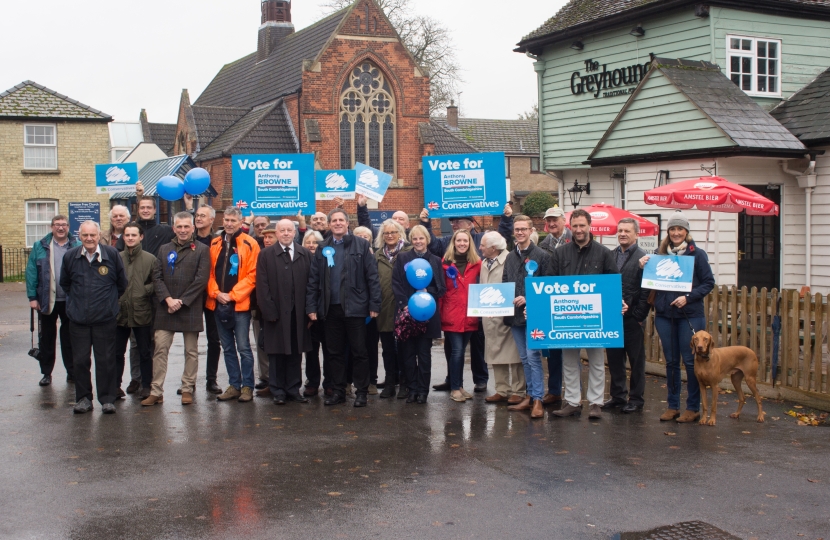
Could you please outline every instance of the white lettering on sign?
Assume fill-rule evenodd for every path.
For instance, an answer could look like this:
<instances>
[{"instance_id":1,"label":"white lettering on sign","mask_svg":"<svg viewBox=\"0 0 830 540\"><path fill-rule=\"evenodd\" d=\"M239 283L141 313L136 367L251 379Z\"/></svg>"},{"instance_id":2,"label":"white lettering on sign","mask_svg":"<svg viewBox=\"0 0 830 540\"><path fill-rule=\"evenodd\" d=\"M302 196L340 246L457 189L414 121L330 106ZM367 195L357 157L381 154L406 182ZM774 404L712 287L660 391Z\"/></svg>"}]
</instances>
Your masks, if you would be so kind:
<instances>
[{"instance_id":1,"label":"white lettering on sign","mask_svg":"<svg viewBox=\"0 0 830 540\"><path fill-rule=\"evenodd\" d=\"M262 160L252 161L248 159L239 159L237 160L239 168L243 170L247 169L250 170L271 170L271 163ZM273 167L280 169L290 169L294 161L282 161L276 158L273 163Z\"/></svg>"},{"instance_id":2,"label":"white lettering on sign","mask_svg":"<svg viewBox=\"0 0 830 540\"><path fill-rule=\"evenodd\" d=\"M449 159L444 161L437 159L431 159L426 161L432 171L458 170L462 169L462 164L464 169L479 169L483 167L483 160L472 160L466 157L462 162L454 161Z\"/></svg>"},{"instance_id":3,"label":"white lettering on sign","mask_svg":"<svg viewBox=\"0 0 830 540\"><path fill-rule=\"evenodd\" d=\"M547 284L535 282L532 284L535 294L567 294L572 291L575 293L585 293L594 292L596 285L595 283L581 283L578 281L574 281L571 285L559 283Z\"/></svg>"}]
</instances>

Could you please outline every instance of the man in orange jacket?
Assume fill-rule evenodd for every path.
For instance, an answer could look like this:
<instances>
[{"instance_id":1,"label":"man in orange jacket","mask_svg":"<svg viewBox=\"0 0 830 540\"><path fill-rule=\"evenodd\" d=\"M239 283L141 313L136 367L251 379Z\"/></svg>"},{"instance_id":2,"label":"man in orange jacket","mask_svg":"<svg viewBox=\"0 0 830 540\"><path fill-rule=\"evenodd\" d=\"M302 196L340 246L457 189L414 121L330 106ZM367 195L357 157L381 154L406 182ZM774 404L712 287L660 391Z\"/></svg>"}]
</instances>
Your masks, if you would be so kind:
<instances>
[{"instance_id":1,"label":"man in orange jacket","mask_svg":"<svg viewBox=\"0 0 830 540\"><path fill-rule=\"evenodd\" d=\"M249 339L251 318L250 299L256 283L256 265L260 248L255 239L241 231L242 213L237 207L229 207L225 210L223 220L224 232L212 240L210 248L211 264L206 307L214 312L229 378L229 386L218 398L221 402L236 399L240 402L249 402L253 399L254 376L254 359Z\"/></svg>"}]
</instances>

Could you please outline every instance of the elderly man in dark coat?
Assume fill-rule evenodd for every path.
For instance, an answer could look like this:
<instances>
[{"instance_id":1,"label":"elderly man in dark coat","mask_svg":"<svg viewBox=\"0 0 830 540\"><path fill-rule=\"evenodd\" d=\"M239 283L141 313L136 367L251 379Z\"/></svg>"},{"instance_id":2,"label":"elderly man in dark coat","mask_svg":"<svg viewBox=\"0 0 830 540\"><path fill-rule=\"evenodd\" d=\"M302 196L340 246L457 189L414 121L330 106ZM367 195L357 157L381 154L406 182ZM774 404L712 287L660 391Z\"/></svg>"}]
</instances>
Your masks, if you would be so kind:
<instances>
[{"instance_id":1,"label":"elderly man in dark coat","mask_svg":"<svg viewBox=\"0 0 830 540\"><path fill-rule=\"evenodd\" d=\"M195 239L193 216L187 212L180 212L174 216L174 229L176 236L173 241L159 247L154 275L156 298L159 303L154 324L154 336L153 377L150 396L141 402L144 407L163 403L163 387L167 372L169 350L176 332L183 333L185 352L185 365L181 381L182 405L193 403L193 394L198 368L198 335L203 329L203 298L210 274L210 257L209 248Z\"/></svg>"},{"instance_id":2,"label":"elderly man in dark coat","mask_svg":"<svg viewBox=\"0 0 830 540\"><path fill-rule=\"evenodd\" d=\"M263 322L264 348L269 360L269 384L274 403L282 406L289 400L306 404L309 400L300 394L302 379L302 353L312 351L312 346L309 326L310 320L306 314L306 292L312 257L310 252L294 241L296 231L294 223L286 218L276 224L278 242L260 252L257 263L256 284L257 303Z\"/></svg>"}]
</instances>

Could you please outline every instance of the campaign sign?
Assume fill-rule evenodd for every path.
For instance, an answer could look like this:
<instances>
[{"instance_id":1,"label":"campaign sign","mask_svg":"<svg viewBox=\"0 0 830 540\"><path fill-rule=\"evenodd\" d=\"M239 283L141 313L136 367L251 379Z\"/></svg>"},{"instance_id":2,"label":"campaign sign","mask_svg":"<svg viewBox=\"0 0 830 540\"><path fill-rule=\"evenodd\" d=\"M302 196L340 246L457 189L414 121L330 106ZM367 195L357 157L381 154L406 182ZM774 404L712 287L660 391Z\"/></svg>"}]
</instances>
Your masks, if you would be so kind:
<instances>
[{"instance_id":1,"label":"campaign sign","mask_svg":"<svg viewBox=\"0 0 830 540\"><path fill-rule=\"evenodd\" d=\"M100 225L100 202L69 202L68 205L69 230L72 235L78 238L80 226L84 221L94 221Z\"/></svg>"},{"instance_id":2,"label":"campaign sign","mask_svg":"<svg viewBox=\"0 0 830 540\"><path fill-rule=\"evenodd\" d=\"M637 244L648 254L655 254L658 248L659 244L659 240L657 236L640 236L637 240Z\"/></svg>"},{"instance_id":3,"label":"campaign sign","mask_svg":"<svg viewBox=\"0 0 830 540\"><path fill-rule=\"evenodd\" d=\"M363 195L370 199L381 202L392 180L392 176L379 170L358 162L355 164L356 182L355 189L356 193Z\"/></svg>"},{"instance_id":4,"label":"campaign sign","mask_svg":"<svg viewBox=\"0 0 830 540\"><path fill-rule=\"evenodd\" d=\"M527 306L527 341L529 349L545 349L618 348L623 347L622 298L621 278L619 274L603 275L582 275L534 278L526 278L525 287Z\"/></svg>"},{"instance_id":5,"label":"campaign sign","mask_svg":"<svg viewBox=\"0 0 830 540\"><path fill-rule=\"evenodd\" d=\"M249 209L256 214L275 215L295 214L301 209L306 215L315 212L314 173L314 154L287 154L281 155L269 154L253 155L232 155L232 169L233 195L236 206Z\"/></svg>"},{"instance_id":6,"label":"campaign sign","mask_svg":"<svg viewBox=\"0 0 830 540\"><path fill-rule=\"evenodd\" d=\"M114 164L98 164L95 166L96 182L96 193L101 194L128 191L133 191L139 179L137 163L116 163Z\"/></svg>"},{"instance_id":7,"label":"campaign sign","mask_svg":"<svg viewBox=\"0 0 830 540\"><path fill-rule=\"evenodd\" d=\"M651 255L643 270L642 287L655 290L683 292L690 292L692 289L694 273L694 257L669 255Z\"/></svg>"},{"instance_id":8,"label":"campaign sign","mask_svg":"<svg viewBox=\"0 0 830 540\"><path fill-rule=\"evenodd\" d=\"M434 156L423 156L422 161L424 187L425 207L429 210L431 217L442 218L476 215L499 215L506 203L507 194L504 152L487 153Z\"/></svg>"},{"instance_id":9,"label":"campaign sign","mask_svg":"<svg viewBox=\"0 0 830 540\"><path fill-rule=\"evenodd\" d=\"M515 283L497 283L495 284L471 284L469 287L467 313L467 317L481 317L514 316L514 311L513 303L515 292Z\"/></svg>"},{"instance_id":10,"label":"campaign sign","mask_svg":"<svg viewBox=\"0 0 830 540\"><path fill-rule=\"evenodd\" d=\"M318 170L316 173L316 200L331 200L337 197L344 199L355 199L356 170Z\"/></svg>"}]
</instances>

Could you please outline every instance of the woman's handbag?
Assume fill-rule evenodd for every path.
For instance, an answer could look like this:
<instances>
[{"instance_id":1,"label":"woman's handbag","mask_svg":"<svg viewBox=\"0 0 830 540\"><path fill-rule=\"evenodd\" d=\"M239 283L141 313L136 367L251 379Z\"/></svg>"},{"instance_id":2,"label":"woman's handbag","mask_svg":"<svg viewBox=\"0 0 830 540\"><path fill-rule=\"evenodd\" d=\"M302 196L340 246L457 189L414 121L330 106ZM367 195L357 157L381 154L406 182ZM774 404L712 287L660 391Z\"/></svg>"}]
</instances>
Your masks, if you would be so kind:
<instances>
[{"instance_id":1,"label":"woman's handbag","mask_svg":"<svg viewBox=\"0 0 830 540\"><path fill-rule=\"evenodd\" d=\"M394 330L395 336L398 341L404 341L425 334L427 330L427 322L419 322L413 319L407 310L399 310L396 315L394 322Z\"/></svg>"}]
</instances>

